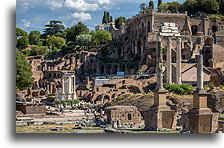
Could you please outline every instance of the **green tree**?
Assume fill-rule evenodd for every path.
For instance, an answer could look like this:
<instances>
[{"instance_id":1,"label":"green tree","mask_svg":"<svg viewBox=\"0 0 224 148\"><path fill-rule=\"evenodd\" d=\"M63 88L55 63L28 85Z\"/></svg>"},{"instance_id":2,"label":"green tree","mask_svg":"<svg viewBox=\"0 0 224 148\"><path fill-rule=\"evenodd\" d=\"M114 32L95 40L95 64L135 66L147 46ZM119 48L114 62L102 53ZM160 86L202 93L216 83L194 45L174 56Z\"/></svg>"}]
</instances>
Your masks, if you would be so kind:
<instances>
[{"instance_id":1,"label":"green tree","mask_svg":"<svg viewBox=\"0 0 224 148\"><path fill-rule=\"evenodd\" d=\"M40 39L41 35L40 31L31 31L28 37L29 39L30 46L31 45L36 45L40 46L41 44L41 37Z\"/></svg>"},{"instance_id":2,"label":"green tree","mask_svg":"<svg viewBox=\"0 0 224 148\"><path fill-rule=\"evenodd\" d=\"M77 25L70 27L72 28L67 28L65 32L66 32L66 41L67 43L71 41L75 42L76 40L76 36L82 34L86 34L90 31L89 30L83 23L79 22L78 21Z\"/></svg>"},{"instance_id":3,"label":"green tree","mask_svg":"<svg viewBox=\"0 0 224 148\"><path fill-rule=\"evenodd\" d=\"M112 37L110 32L105 30L98 30L94 36L93 39L95 43L99 45L100 43L101 45L106 43L111 40L112 40Z\"/></svg>"},{"instance_id":4,"label":"green tree","mask_svg":"<svg viewBox=\"0 0 224 148\"><path fill-rule=\"evenodd\" d=\"M198 12L199 8L198 7L198 0L186 0L182 5L182 7L183 11L187 11L188 13L188 15L194 15Z\"/></svg>"},{"instance_id":5,"label":"green tree","mask_svg":"<svg viewBox=\"0 0 224 148\"><path fill-rule=\"evenodd\" d=\"M202 0L198 1L199 3L199 8L200 8L202 12L204 12L208 14L218 14L219 12L219 2L218 4L217 0Z\"/></svg>"},{"instance_id":6,"label":"green tree","mask_svg":"<svg viewBox=\"0 0 224 148\"><path fill-rule=\"evenodd\" d=\"M16 28L16 38L23 36L27 36L29 34L27 32L19 28Z\"/></svg>"},{"instance_id":7,"label":"green tree","mask_svg":"<svg viewBox=\"0 0 224 148\"><path fill-rule=\"evenodd\" d=\"M76 41L77 45L82 46L80 47L84 47L84 50L86 46L90 46L92 42L92 35L88 34L80 34L82 35L78 35L76 38Z\"/></svg>"},{"instance_id":8,"label":"green tree","mask_svg":"<svg viewBox=\"0 0 224 148\"><path fill-rule=\"evenodd\" d=\"M20 49L24 49L24 48L28 47L29 41L28 42L28 37L27 36L24 36L20 37L20 38L16 40L16 47Z\"/></svg>"},{"instance_id":9,"label":"green tree","mask_svg":"<svg viewBox=\"0 0 224 148\"><path fill-rule=\"evenodd\" d=\"M34 78L32 76L32 69L31 65L30 65L25 57L22 53L22 52L17 49L16 50L16 88L20 90L24 90L28 88L29 87L31 87L34 83Z\"/></svg>"},{"instance_id":10,"label":"green tree","mask_svg":"<svg viewBox=\"0 0 224 148\"><path fill-rule=\"evenodd\" d=\"M39 46L35 45L32 45L31 48L30 52L30 56L35 56L39 55L40 49L39 50Z\"/></svg>"},{"instance_id":11,"label":"green tree","mask_svg":"<svg viewBox=\"0 0 224 148\"><path fill-rule=\"evenodd\" d=\"M104 15L102 20L102 24L107 23L109 23L113 21L112 18L112 16L110 16L109 12L104 11Z\"/></svg>"},{"instance_id":12,"label":"green tree","mask_svg":"<svg viewBox=\"0 0 224 148\"><path fill-rule=\"evenodd\" d=\"M54 21L50 21L49 24L45 25L44 34L42 35L45 39L46 38L50 36L55 36L64 37L64 28L65 30L64 26L61 21L57 21L53 20Z\"/></svg>"},{"instance_id":13,"label":"green tree","mask_svg":"<svg viewBox=\"0 0 224 148\"><path fill-rule=\"evenodd\" d=\"M166 11L168 11L169 5L169 3L163 3L159 6L157 7L159 8L157 8L159 12Z\"/></svg>"},{"instance_id":14,"label":"green tree","mask_svg":"<svg viewBox=\"0 0 224 148\"><path fill-rule=\"evenodd\" d=\"M158 0L158 4L157 7L158 7L162 4L162 0Z\"/></svg>"},{"instance_id":15,"label":"green tree","mask_svg":"<svg viewBox=\"0 0 224 148\"><path fill-rule=\"evenodd\" d=\"M172 12L173 13L175 13L181 11L182 6L183 5L178 2L174 2L176 1L172 2L169 2L169 5L168 10Z\"/></svg>"},{"instance_id":16,"label":"green tree","mask_svg":"<svg viewBox=\"0 0 224 148\"><path fill-rule=\"evenodd\" d=\"M123 23L127 23L127 19L126 18L121 16L122 17L117 17L119 18L115 19L115 28L119 29L120 25Z\"/></svg>"},{"instance_id":17,"label":"green tree","mask_svg":"<svg viewBox=\"0 0 224 148\"><path fill-rule=\"evenodd\" d=\"M220 9L219 7L220 13L222 15L224 15L224 0L218 0L219 5Z\"/></svg>"},{"instance_id":18,"label":"green tree","mask_svg":"<svg viewBox=\"0 0 224 148\"><path fill-rule=\"evenodd\" d=\"M174 1L175 2L171 2L163 3L158 7L158 10L159 12L164 11L168 11L168 10L172 12L172 13L176 13L177 12L182 11L182 4L179 3Z\"/></svg>"},{"instance_id":19,"label":"green tree","mask_svg":"<svg viewBox=\"0 0 224 148\"><path fill-rule=\"evenodd\" d=\"M146 7L146 4L145 3L141 3L139 7L142 12L145 11Z\"/></svg>"},{"instance_id":20,"label":"green tree","mask_svg":"<svg viewBox=\"0 0 224 148\"><path fill-rule=\"evenodd\" d=\"M154 9L154 4L153 0L150 0L149 4L149 8L152 9Z\"/></svg>"},{"instance_id":21,"label":"green tree","mask_svg":"<svg viewBox=\"0 0 224 148\"><path fill-rule=\"evenodd\" d=\"M49 50L47 46L43 46L39 47L39 53L37 54L44 56L46 56L48 52L48 50Z\"/></svg>"},{"instance_id":22,"label":"green tree","mask_svg":"<svg viewBox=\"0 0 224 148\"><path fill-rule=\"evenodd\" d=\"M65 42L65 40L63 38L55 36L53 36L49 38L46 40L46 42L48 46L48 48L54 49L54 47L61 48L61 47Z\"/></svg>"}]
</instances>

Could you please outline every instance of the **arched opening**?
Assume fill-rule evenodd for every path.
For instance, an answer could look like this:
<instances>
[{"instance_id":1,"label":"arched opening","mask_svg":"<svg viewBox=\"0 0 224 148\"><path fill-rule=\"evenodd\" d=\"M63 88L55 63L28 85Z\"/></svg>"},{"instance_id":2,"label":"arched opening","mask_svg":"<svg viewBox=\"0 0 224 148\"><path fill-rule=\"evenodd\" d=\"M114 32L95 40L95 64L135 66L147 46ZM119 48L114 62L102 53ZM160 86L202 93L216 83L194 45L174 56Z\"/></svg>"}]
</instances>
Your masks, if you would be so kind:
<instances>
[{"instance_id":1,"label":"arched opening","mask_svg":"<svg viewBox=\"0 0 224 148\"><path fill-rule=\"evenodd\" d=\"M55 74L54 72L54 78L58 77L57 76L56 72Z\"/></svg>"},{"instance_id":2,"label":"arched opening","mask_svg":"<svg viewBox=\"0 0 224 148\"><path fill-rule=\"evenodd\" d=\"M99 95L96 99L95 101L102 101L103 97L102 95Z\"/></svg>"},{"instance_id":3,"label":"arched opening","mask_svg":"<svg viewBox=\"0 0 224 148\"><path fill-rule=\"evenodd\" d=\"M100 71L102 75L104 72L104 65L101 65L101 71Z\"/></svg>"},{"instance_id":4,"label":"arched opening","mask_svg":"<svg viewBox=\"0 0 224 148\"><path fill-rule=\"evenodd\" d=\"M147 28L148 32L151 32L150 23L150 21L148 21L147 24Z\"/></svg>"},{"instance_id":5,"label":"arched opening","mask_svg":"<svg viewBox=\"0 0 224 148\"><path fill-rule=\"evenodd\" d=\"M212 28L212 32L214 33L218 31L218 27L215 25L213 25Z\"/></svg>"},{"instance_id":6,"label":"arched opening","mask_svg":"<svg viewBox=\"0 0 224 148\"><path fill-rule=\"evenodd\" d=\"M143 35L144 33L144 23L142 21L142 28L141 26L142 30L141 34Z\"/></svg>"},{"instance_id":7,"label":"arched opening","mask_svg":"<svg viewBox=\"0 0 224 148\"><path fill-rule=\"evenodd\" d=\"M48 76L50 79L52 75L50 72Z\"/></svg>"},{"instance_id":8,"label":"arched opening","mask_svg":"<svg viewBox=\"0 0 224 148\"><path fill-rule=\"evenodd\" d=\"M106 68L106 74L110 74L111 66L112 65L107 65Z\"/></svg>"},{"instance_id":9,"label":"arched opening","mask_svg":"<svg viewBox=\"0 0 224 148\"><path fill-rule=\"evenodd\" d=\"M128 120L132 120L132 118L131 114L128 114Z\"/></svg>"},{"instance_id":10,"label":"arched opening","mask_svg":"<svg viewBox=\"0 0 224 148\"><path fill-rule=\"evenodd\" d=\"M110 97L107 95L105 95L103 99L103 103L106 103L110 101Z\"/></svg>"},{"instance_id":11,"label":"arched opening","mask_svg":"<svg viewBox=\"0 0 224 148\"><path fill-rule=\"evenodd\" d=\"M224 79L221 83L221 85L224 85Z\"/></svg>"},{"instance_id":12,"label":"arched opening","mask_svg":"<svg viewBox=\"0 0 224 148\"><path fill-rule=\"evenodd\" d=\"M192 35L196 35L198 30L198 29L197 25L192 25L194 26L191 26Z\"/></svg>"},{"instance_id":13,"label":"arched opening","mask_svg":"<svg viewBox=\"0 0 224 148\"><path fill-rule=\"evenodd\" d=\"M112 74L116 74L118 71L118 66L116 65L114 65L112 69Z\"/></svg>"}]
</instances>

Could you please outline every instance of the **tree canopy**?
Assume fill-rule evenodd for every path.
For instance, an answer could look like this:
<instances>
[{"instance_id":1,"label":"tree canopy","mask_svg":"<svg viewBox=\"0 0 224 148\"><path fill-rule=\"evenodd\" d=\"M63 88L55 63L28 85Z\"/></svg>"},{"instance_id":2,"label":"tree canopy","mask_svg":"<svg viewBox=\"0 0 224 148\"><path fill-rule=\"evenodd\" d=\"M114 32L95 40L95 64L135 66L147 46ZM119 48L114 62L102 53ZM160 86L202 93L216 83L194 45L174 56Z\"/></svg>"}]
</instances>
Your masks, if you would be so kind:
<instances>
[{"instance_id":1,"label":"tree canopy","mask_svg":"<svg viewBox=\"0 0 224 148\"><path fill-rule=\"evenodd\" d=\"M164 11L169 11L173 13L179 12L182 11L182 4L181 4L178 2L174 2L176 1L172 2L163 3L158 6L158 10L159 12Z\"/></svg>"},{"instance_id":2,"label":"tree canopy","mask_svg":"<svg viewBox=\"0 0 224 148\"><path fill-rule=\"evenodd\" d=\"M115 28L119 29L120 25L122 25L122 23L127 23L127 19L126 18L121 16L122 17L117 17L119 18L115 19Z\"/></svg>"},{"instance_id":3,"label":"tree canopy","mask_svg":"<svg viewBox=\"0 0 224 148\"><path fill-rule=\"evenodd\" d=\"M66 39L67 39L66 41L67 43L71 41L75 42L76 40L76 36L82 34L86 34L90 31L89 30L82 22L78 22L77 25L70 27L72 28L67 28L66 31Z\"/></svg>"},{"instance_id":4,"label":"tree canopy","mask_svg":"<svg viewBox=\"0 0 224 148\"><path fill-rule=\"evenodd\" d=\"M146 4L145 3L141 3L139 7L141 11L145 11L146 7Z\"/></svg>"},{"instance_id":5,"label":"tree canopy","mask_svg":"<svg viewBox=\"0 0 224 148\"><path fill-rule=\"evenodd\" d=\"M82 35L78 35L76 38L76 41L77 45L78 45L85 48L85 46L90 46L92 42L92 35L88 34L80 34Z\"/></svg>"},{"instance_id":6,"label":"tree canopy","mask_svg":"<svg viewBox=\"0 0 224 148\"><path fill-rule=\"evenodd\" d=\"M24 36L20 37L20 38L16 40L16 47L20 49L24 49L24 48L28 47L29 41L27 36Z\"/></svg>"},{"instance_id":7,"label":"tree canopy","mask_svg":"<svg viewBox=\"0 0 224 148\"><path fill-rule=\"evenodd\" d=\"M16 28L16 38L24 36L27 36L29 34L27 32L19 28Z\"/></svg>"},{"instance_id":8,"label":"tree canopy","mask_svg":"<svg viewBox=\"0 0 224 148\"><path fill-rule=\"evenodd\" d=\"M154 9L154 4L153 0L150 0L149 3L149 7L150 9Z\"/></svg>"},{"instance_id":9,"label":"tree canopy","mask_svg":"<svg viewBox=\"0 0 224 148\"><path fill-rule=\"evenodd\" d=\"M40 31L31 31L29 34L28 39L29 37L29 44L32 45L36 45L40 46L41 44L41 35Z\"/></svg>"},{"instance_id":10,"label":"tree canopy","mask_svg":"<svg viewBox=\"0 0 224 148\"><path fill-rule=\"evenodd\" d=\"M112 40L112 38L111 33L105 30L98 30L95 34L93 38L93 39L96 44L101 44L101 45L111 40Z\"/></svg>"},{"instance_id":11,"label":"tree canopy","mask_svg":"<svg viewBox=\"0 0 224 148\"><path fill-rule=\"evenodd\" d=\"M158 4L157 7L158 7L162 4L162 0L158 0Z\"/></svg>"},{"instance_id":12,"label":"tree canopy","mask_svg":"<svg viewBox=\"0 0 224 148\"><path fill-rule=\"evenodd\" d=\"M60 47L61 49L61 47L65 42L65 40L63 38L55 36L53 36L49 38L46 40L46 42L49 48L54 49L55 47L59 49Z\"/></svg>"},{"instance_id":13,"label":"tree canopy","mask_svg":"<svg viewBox=\"0 0 224 148\"><path fill-rule=\"evenodd\" d=\"M113 21L112 18L112 16L110 16L109 12L104 11L104 15L102 20L102 24L107 23L109 23Z\"/></svg>"},{"instance_id":14,"label":"tree canopy","mask_svg":"<svg viewBox=\"0 0 224 148\"><path fill-rule=\"evenodd\" d=\"M17 49L16 50L16 88L20 90L24 90L33 85L34 83L34 78L32 76L32 68L30 64L28 62L25 57L22 53L22 52Z\"/></svg>"},{"instance_id":15,"label":"tree canopy","mask_svg":"<svg viewBox=\"0 0 224 148\"><path fill-rule=\"evenodd\" d=\"M63 26L61 21L52 20L54 21L50 21L49 24L45 25L45 27L43 37L45 38L49 36L55 36L64 37L64 24Z\"/></svg>"}]
</instances>

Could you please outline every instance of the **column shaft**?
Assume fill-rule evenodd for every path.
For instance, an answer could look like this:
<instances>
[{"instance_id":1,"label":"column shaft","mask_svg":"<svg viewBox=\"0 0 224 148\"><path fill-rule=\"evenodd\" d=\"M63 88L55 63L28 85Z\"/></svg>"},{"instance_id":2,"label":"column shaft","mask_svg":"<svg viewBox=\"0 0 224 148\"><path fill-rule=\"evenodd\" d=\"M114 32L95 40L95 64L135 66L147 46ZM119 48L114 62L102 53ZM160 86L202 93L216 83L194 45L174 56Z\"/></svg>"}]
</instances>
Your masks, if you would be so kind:
<instances>
[{"instance_id":1,"label":"column shaft","mask_svg":"<svg viewBox=\"0 0 224 148\"><path fill-rule=\"evenodd\" d=\"M203 90L203 55L201 54L196 56L197 58L197 89L199 90Z\"/></svg>"},{"instance_id":2,"label":"column shaft","mask_svg":"<svg viewBox=\"0 0 224 148\"><path fill-rule=\"evenodd\" d=\"M171 48L171 39L172 38L168 37L167 42L167 82L168 84L172 84L172 63Z\"/></svg>"},{"instance_id":3,"label":"column shaft","mask_svg":"<svg viewBox=\"0 0 224 148\"><path fill-rule=\"evenodd\" d=\"M177 49L176 64L176 80L177 84L181 84L181 38L178 38L177 41Z\"/></svg>"}]
</instances>

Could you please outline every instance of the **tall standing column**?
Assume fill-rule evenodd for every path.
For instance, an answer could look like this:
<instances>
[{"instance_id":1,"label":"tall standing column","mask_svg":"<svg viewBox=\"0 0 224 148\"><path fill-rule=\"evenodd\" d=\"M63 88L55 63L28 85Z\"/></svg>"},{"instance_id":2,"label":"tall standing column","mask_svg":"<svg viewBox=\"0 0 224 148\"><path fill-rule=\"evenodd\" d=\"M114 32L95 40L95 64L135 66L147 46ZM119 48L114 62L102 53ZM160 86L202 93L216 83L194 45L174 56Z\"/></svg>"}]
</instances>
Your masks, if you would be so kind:
<instances>
[{"instance_id":1,"label":"tall standing column","mask_svg":"<svg viewBox=\"0 0 224 148\"><path fill-rule=\"evenodd\" d=\"M144 48L143 44L144 44L142 40L141 42L141 55L145 54L144 53Z\"/></svg>"},{"instance_id":2,"label":"tall standing column","mask_svg":"<svg viewBox=\"0 0 224 148\"><path fill-rule=\"evenodd\" d=\"M197 60L197 89L198 91L202 91L203 89L203 55L201 54L196 56Z\"/></svg>"},{"instance_id":3,"label":"tall standing column","mask_svg":"<svg viewBox=\"0 0 224 148\"><path fill-rule=\"evenodd\" d=\"M71 84L72 81L70 75L68 78L69 83L68 81L68 88L69 94L70 94L72 90L71 86L72 88L72 82Z\"/></svg>"},{"instance_id":4,"label":"tall standing column","mask_svg":"<svg viewBox=\"0 0 224 148\"><path fill-rule=\"evenodd\" d=\"M157 60L156 58L157 63L156 67L157 77L157 86L156 90L164 90L163 85L163 55L162 51L161 47L162 49L161 37L158 36L157 41L157 49L156 47L157 51L156 49L157 56Z\"/></svg>"},{"instance_id":5,"label":"tall standing column","mask_svg":"<svg viewBox=\"0 0 224 148\"><path fill-rule=\"evenodd\" d=\"M166 82L169 84L172 84L172 60L171 57L172 59L171 54L171 39L169 36L167 39L167 78Z\"/></svg>"},{"instance_id":6,"label":"tall standing column","mask_svg":"<svg viewBox=\"0 0 224 148\"><path fill-rule=\"evenodd\" d=\"M75 75L73 78L73 99L76 99L76 88L75 90L76 86L75 81Z\"/></svg>"},{"instance_id":7,"label":"tall standing column","mask_svg":"<svg viewBox=\"0 0 224 148\"><path fill-rule=\"evenodd\" d=\"M62 79L62 94L66 93L65 92L65 87L64 76Z\"/></svg>"},{"instance_id":8,"label":"tall standing column","mask_svg":"<svg viewBox=\"0 0 224 148\"><path fill-rule=\"evenodd\" d=\"M138 41L135 41L135 45L134 50L135 48L135 54L139 53L138 52L137 49L138 51L137 42Z\"/></svg>"},{"instance_id":9,"label":"tall standing column","mask_svg":"<svg viewBox=\"0 0 224 148\"><path fill-rule=\"evenodd\" d=\"M178 38L177 41L177 49L176 64L176 80L177 84L181 84L181 38Z\"/></svg>"}]
</instances>

